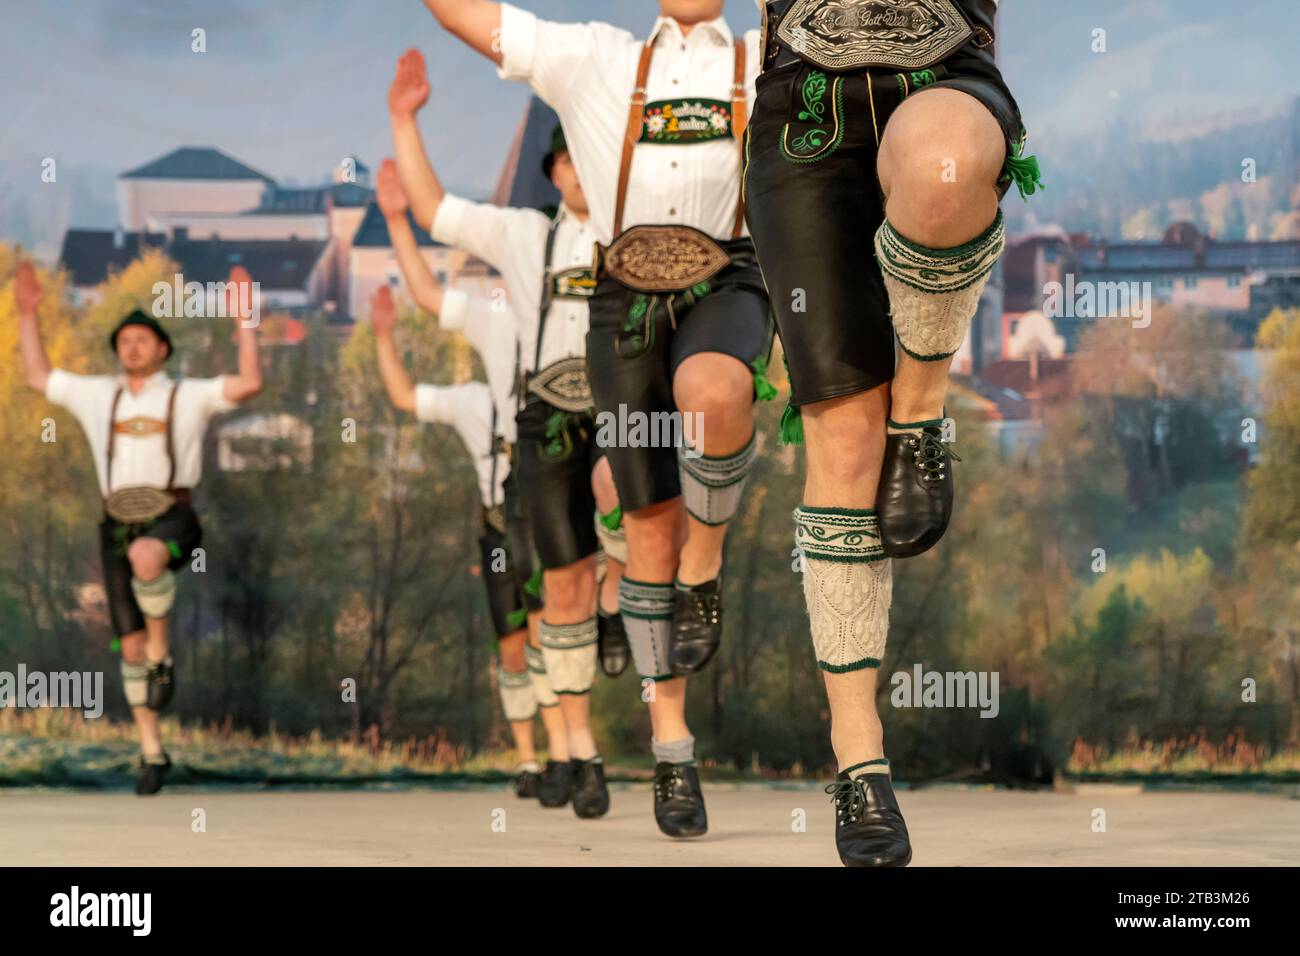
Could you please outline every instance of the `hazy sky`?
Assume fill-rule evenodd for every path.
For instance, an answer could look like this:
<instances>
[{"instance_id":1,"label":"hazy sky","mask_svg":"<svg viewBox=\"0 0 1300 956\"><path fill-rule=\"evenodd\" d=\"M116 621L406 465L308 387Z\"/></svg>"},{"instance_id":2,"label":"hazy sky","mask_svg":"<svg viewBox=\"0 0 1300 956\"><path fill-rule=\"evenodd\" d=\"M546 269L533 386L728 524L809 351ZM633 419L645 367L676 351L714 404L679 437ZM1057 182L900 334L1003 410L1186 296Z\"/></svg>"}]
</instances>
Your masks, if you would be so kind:
<instances>
[{"instance_id":1,"label":"hazy sky","mask_svg":"<svg viewBox=\"0 0 1300 956\"><path fill-rule=\"evenodd\" d=\"M4 0L0 36L0 194L20 192L42 156L55 156L63 169L84 169L98 196L112 175L184 145L214 145L283 182L318 182L346 153L355 152L372 165L389 149L384 97L395 59L406 46L419 46L431 65L433 92L422 121L437 161L451 187L480 196L491 189L528 94L522 85L501 83L488 62L442 33L418 0L153 0ZM1221 112L1261 112L1299 93L1300 1L1279 0L1003 0L999 52L1031 133L1084 131L1121 117L1141 122ZM521 0L521 4L549 18L571 20L601 18L644 34L658 11L654 0ZM757 26L754 0L727 0L726 13L734 28ZM206 29L207 53L190 52L190 30ZM1092 52L1093 30L1106 30L1107 53Z\"/></svg>"}]
</instances>

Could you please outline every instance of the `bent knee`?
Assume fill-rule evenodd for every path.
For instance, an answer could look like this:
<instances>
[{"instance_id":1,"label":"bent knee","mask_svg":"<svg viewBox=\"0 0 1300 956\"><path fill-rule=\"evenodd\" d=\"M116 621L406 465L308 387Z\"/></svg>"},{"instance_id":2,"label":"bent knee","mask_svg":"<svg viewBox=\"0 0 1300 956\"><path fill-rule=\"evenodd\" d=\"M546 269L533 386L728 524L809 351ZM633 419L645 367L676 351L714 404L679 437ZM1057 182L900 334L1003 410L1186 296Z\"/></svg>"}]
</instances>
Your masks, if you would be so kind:
<instances>
[{"instance_id":1,"label":"bent knee","mask_svg":"<svg viewBox=\"0 0 1300 956\"><path fill-rule=\"evenodd\" d=\"M165 570L171 556L165 544L158 539L143 537L132 542L128 548L127 555L134 574L143 580L152 580Z\"/></svg>"}]
</instances>

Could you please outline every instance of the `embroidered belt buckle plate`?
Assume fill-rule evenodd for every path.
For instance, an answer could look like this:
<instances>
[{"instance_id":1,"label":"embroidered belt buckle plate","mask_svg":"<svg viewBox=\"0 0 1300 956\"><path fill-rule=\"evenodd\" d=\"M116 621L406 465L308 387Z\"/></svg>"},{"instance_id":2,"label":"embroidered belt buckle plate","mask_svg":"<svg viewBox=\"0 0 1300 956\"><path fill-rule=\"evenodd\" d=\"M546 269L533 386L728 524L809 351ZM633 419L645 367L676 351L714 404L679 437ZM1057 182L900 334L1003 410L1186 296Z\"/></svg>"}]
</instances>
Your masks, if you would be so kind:
<instances>
[{"instance_id":1,"label":"embroidered belt buckle plate","mask_svg":"<svg viewBox=\"0 0 1300 956\"><path fill-rule=\"evenodd\" d=\"M673 225L640 225L629 229L617 236L609 247L598 249L598 273L606 274L634 291L651 294L684 290L711 278L731 262L731 257L712 236L692 227Z\"/></svg>"},{"instance_id":2,"label":"embroidered belt buckle plate","mask_svg":"<svg viewBox=\"0 0 1300 956\"><path fill-rule=\"evenodd\" d=\"M159 517L172 507L176 500L172 494L164 490L148 486L133 486L113 491L105 501L105 511L113 519L124 524L143 524Z\"/></svg>"},{"instance_id":3,"label":"embroidered belt buckle plate","mask_svg":"<svg viewBox=\"0 0 1300 956\"><path fill-rule=\"evenodd\" d=\"M873 66L883 66L909 70L923 69L939 63L974 36L972 28L951 0L796 0L777 27L777 37L802 59L829 72L850 72Z\"/></svg>"},{"instance_id":4,"label":"embroidered belt buckle plate","mask_svg":"<svg viewBox=\"0 0 1300 956\"><path fill-rule=\"evenodd\" d=\"M527 378L527 391L560 410L572 413L580 413L590 410L594 404L587 374L585 357L567 357L551 364Z\"/></svg>"}]
</instances>

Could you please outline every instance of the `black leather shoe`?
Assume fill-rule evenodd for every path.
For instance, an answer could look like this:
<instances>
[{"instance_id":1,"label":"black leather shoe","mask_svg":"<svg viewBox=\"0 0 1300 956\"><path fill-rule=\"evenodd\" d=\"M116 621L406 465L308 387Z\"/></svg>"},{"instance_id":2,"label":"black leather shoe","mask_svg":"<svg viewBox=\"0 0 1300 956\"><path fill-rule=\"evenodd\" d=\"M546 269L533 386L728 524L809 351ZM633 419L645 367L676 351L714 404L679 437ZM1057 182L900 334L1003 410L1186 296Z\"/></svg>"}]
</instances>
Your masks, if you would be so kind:
<instances>
[{"instance_id":1,"label":"black leather shoe","mask_svg":"<svg viewBox=\"0 0 1300 956\"><path fill-rule=\"evenodd\" d=\"M600 612L597 617L598 629L598 652L601 668L606 676L617 677L627 668L631 658L630 646L621 614L617 613L610 615Z\"/></svg>"},{"instance_id":2,"label":"black leather shoe","mask_svg":"<svg viewBox=\"0 0 1300 956\"><path fill-rule=\"evenodd\" d=\"M908 832L896 799L889 773L867 773L850 780L845 772L841 772L834 783L825 788L836 806L836 844L842 863L847 867L902 867L909 863L912 855Z\"/></svg>"},{"instance_id":3,"label":"black leather shoe","mask_svg":"<svg viewBox=\"0 0 1300 956\"><path fill-rule=\"evenodd\" d=\"M174 666L169 658L168 660L148 664L147 687L147 706L157 712L164 710L171 702L175 689Z\"/></svg>"},{"instance_id":4,"label":"black leather shoe","mask_svg":"<svg viewBox=\"0 0 1300 956\"><path fill-rule=\"evenodd\" d=\"M568 761L560 761L548 760L540 782L538 797L542 806L550 808L561 807L567 804L571 798L574 784L572 763Z\"/></svg>"},{"instance_id":5,"label":"black leather shoe","mask_svg":"<svg viewBox=\"0 0 1300 956\"><path fill-rule=\"evenodd\" d=\"M149 795L156 794L162 787L165 773L173 766L165 751L162 755L164 762L160 764L147 762L142 756L139 762L139 773L134 791L139 795Z\"/></svg>"},{"instance_id":6,"label":"black leather shoe","mask_svg":"<svg viewBox=\"0 0 1300 956\"><path fill-rule=\"evenodd\" d=\"M943 535L951 517L954 496L953 487L952 461L960 459L940 439L941 431L938 426L926 426L918 433L900 433L887 436L877 504L882 545L885 556L902 558L918 555L933 547Z\"/></svg>"},{"instance_id":7,"label":"black leather shoe","mask_svg":"<svg viewBox=\"0 0 1300 956\"><path fill-rule=\"evenodd\" d=\"M672 631L669 650L669 664L672 674L682 676L698 672L711 660L719 648L722 635L722 593L720 578L684 589L680 587L675 588L675 601Z\"/></svg>"},{"instance_id":8,"label":"black leather shoe","mask_svg":"<svg viewBox=\"0 0 1300 956\"><path fill-rule=\"evenodd\" d=\"M580 760L576 758L572 760L574 779L574 786L572 800L574 812L580 818L588 819L602 816L609 811L610 803L609 794L604 775L603 760Z\"/></svg>"},{"instance_id":9,"label":"black leather shoe","mask_svg":"<svg viewBox=\"0 0 1300 956\"><path fill-rule=\"evenodd\" d=\"M694 766L683 766L660 761L656 766L654 782L654 809L656 821L661 831L670 837L685 838L700 836L708 832L707 816L697 770Z\"/></svg>"},{"instance_id":10,"label":"black leather shoe","mask_svg":"<svg viewBox=\"0 0 1300 956\"><path fill-rule=\"evenodd\" d=\"M541 772L532 770L521 770L516 778L515 789L517 797L524 799L536 799L539 795L542 778Z\"/></svg>"}]
</instances>

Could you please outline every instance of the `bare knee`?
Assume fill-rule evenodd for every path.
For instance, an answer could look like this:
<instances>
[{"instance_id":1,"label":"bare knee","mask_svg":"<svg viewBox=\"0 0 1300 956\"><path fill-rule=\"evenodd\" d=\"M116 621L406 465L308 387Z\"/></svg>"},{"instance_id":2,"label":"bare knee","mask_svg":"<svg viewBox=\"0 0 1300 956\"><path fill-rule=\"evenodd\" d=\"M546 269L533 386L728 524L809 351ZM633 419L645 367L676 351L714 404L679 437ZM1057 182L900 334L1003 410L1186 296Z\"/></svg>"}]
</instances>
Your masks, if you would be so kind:
<instances>
[{"instance_id":1,"label":"bare knee","mask_svg":"<svg viewBox=\"0 0 1300 956\"><path fill-rule=\"evenodd\" d=\"M146 631L136 631L121 637L119 641L122 657L127 663L139 663L145 661Z\"/></svg>"},{"instance_id":2,"label":"bare knee","mask_svg":"<svg viewBox=\"0 0 1300 956\"><path fill-rule=\"evenodd\" d=\"M584 614L594 600L595 590L593 559L587 558L561 568L547 570L543 573L546 599L546 619L552 623L562 623L557 620L552 622L552 614L556 618L566 618L576 614Z\"/></svg>"},{"instance_id":3,"label":"bare knee","mask_svg":"<svg viewBox=\"0 0 1300 956\"><path fill-rule=\"evenodd\" d=\"M503 669L510 672L518 673L526 668L525 646L526 642L526 631L521 629L499 639L499 654Z\"/></svg>"},{"instance_id":4,"label":"bare knee","mask_svg":"<svg viewBox=\"0 0 1300 956\"><path fill-rule=\"evenodd\" d=\"M685 359L675 373L673 386L676 404L681 411L698 416L703 429L702 442L705 451L716 454L739 449L725 447L736 443L738 435L741 445L752 430L753 375L750 369L737 358L717 353L701 353Z\"/></svg>"},{"instance_id":5,"label":"bare knee","mask_svg":"<svg viewBox=\"0 0 1300 956\"><path fill-rule=\"evenodd\" d=\"M128 549L128 558L134 575L141 580L149 581L155 579L166 570L170 555L165 545L157 539L141 537L132 542Z\"/></svg>"}]
</instances>

